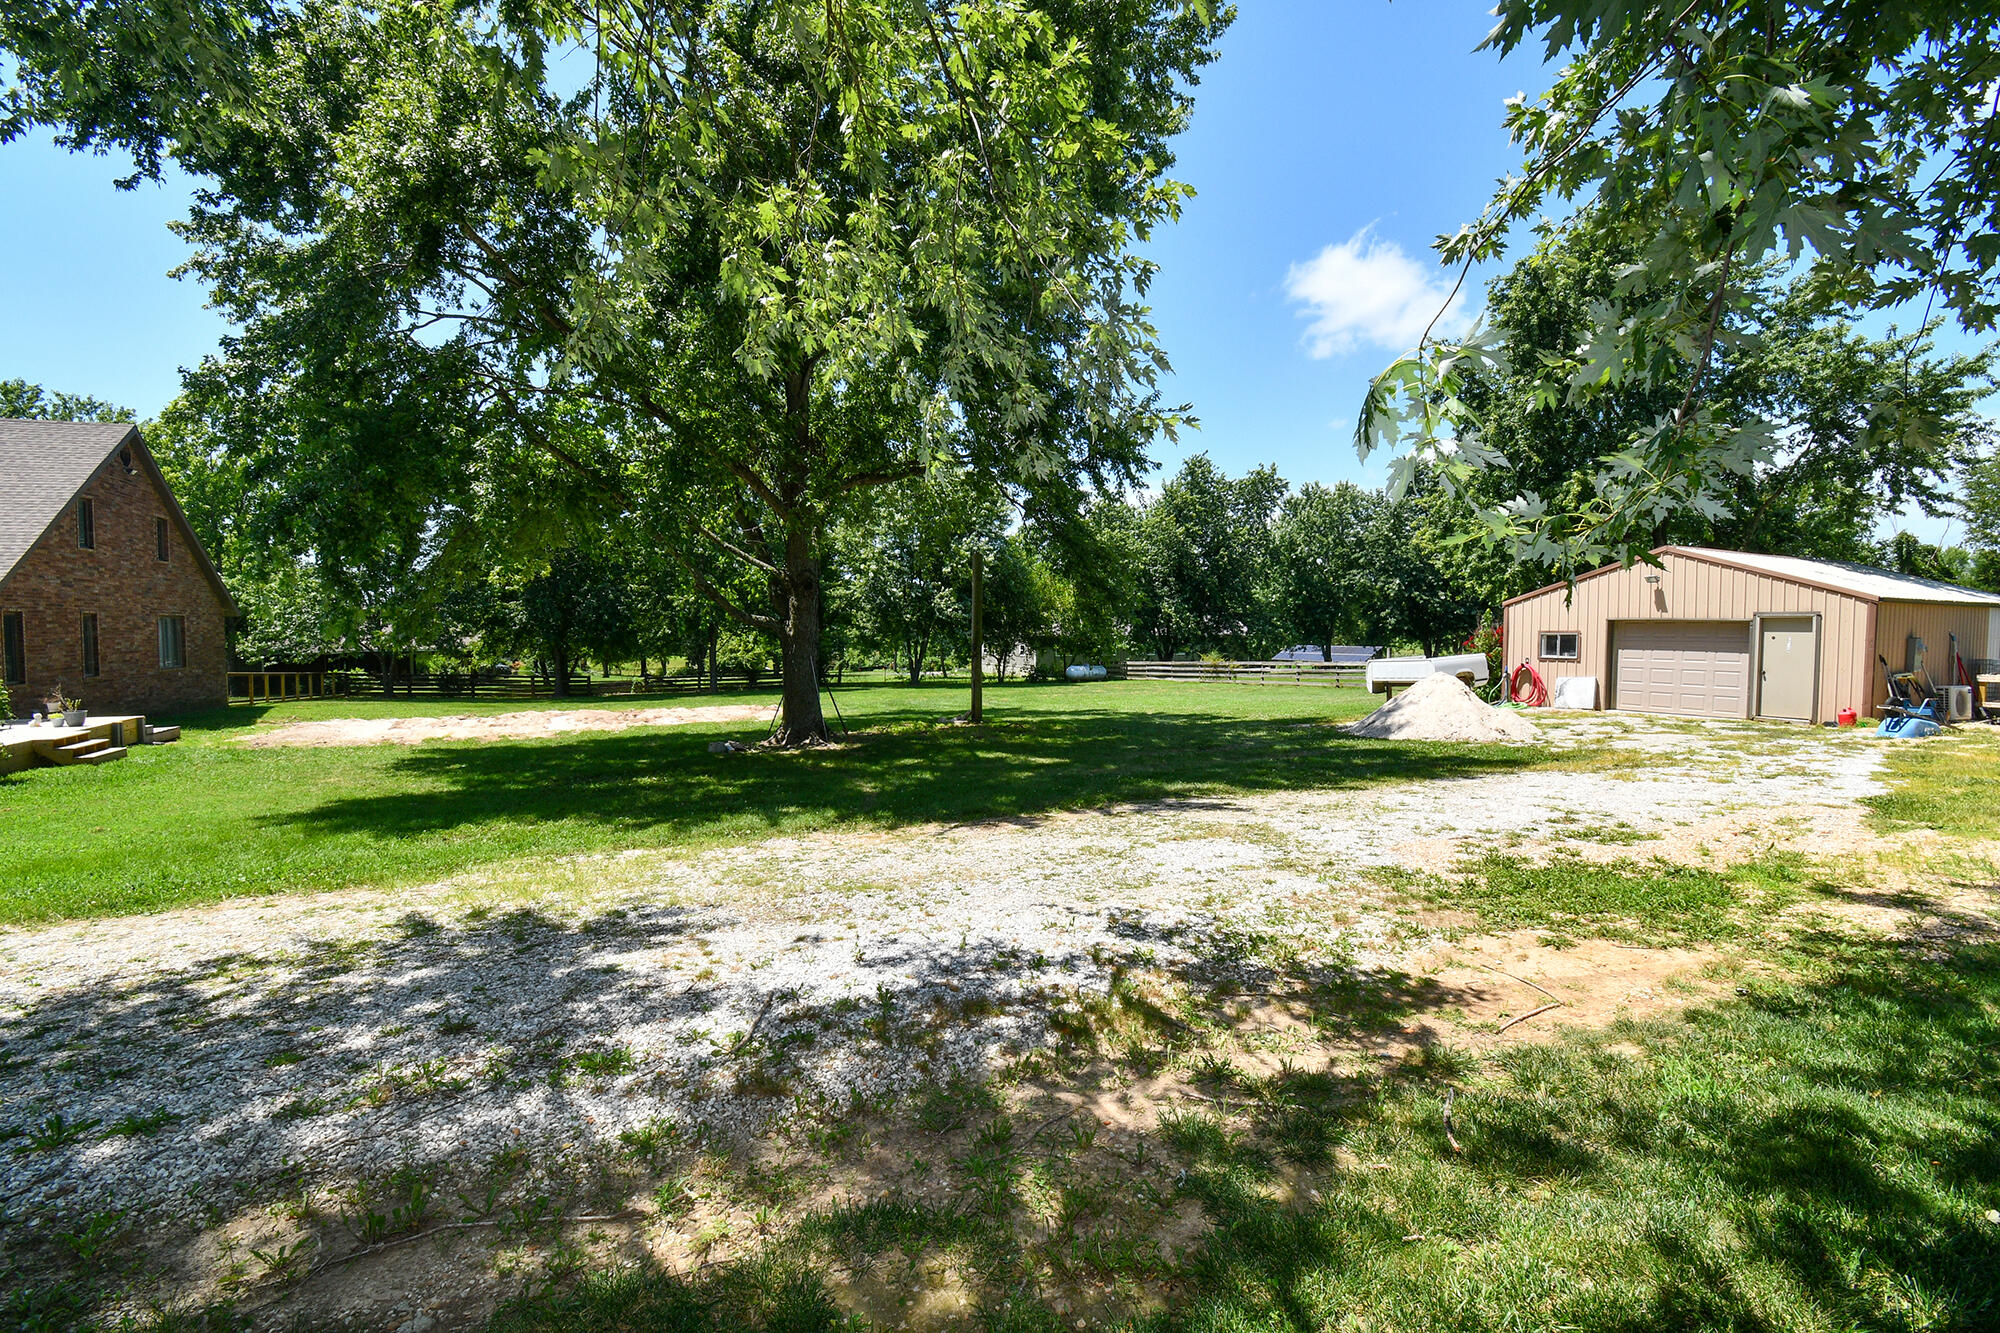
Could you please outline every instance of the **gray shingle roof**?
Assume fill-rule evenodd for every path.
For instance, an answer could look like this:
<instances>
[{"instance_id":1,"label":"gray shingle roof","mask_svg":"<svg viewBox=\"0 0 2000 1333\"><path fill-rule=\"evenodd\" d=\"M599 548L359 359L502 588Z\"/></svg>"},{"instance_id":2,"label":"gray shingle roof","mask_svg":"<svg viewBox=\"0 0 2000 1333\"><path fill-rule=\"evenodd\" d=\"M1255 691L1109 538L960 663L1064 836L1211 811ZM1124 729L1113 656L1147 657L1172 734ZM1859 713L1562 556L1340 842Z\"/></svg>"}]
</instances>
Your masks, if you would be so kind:
<instances>
[{"instance_id":1,"label":"gray shingle roof","mask_svg":"<svg viewBox=\"0 0 2000 1333\"><path fill-rule=\"evenodd\" d=\"M233 615L237 608L142 442L136 427L128 423L69 422L0 418L0 580L4 580L112 454L129 441L151 472L173 518L223 602L226 612Z\"/></svg>"},{"instance_id":2,"label":"gray shingle roof","mask_svg":"<svg viewBox=\"0 0 2000 1333\"><path fill-rule=\"evenodd\" d=\"M0 419L0 578L4 578L37 541L106 459L136 429L128 423L89 423L8 419Z\"/></svg>"}]
</instances>

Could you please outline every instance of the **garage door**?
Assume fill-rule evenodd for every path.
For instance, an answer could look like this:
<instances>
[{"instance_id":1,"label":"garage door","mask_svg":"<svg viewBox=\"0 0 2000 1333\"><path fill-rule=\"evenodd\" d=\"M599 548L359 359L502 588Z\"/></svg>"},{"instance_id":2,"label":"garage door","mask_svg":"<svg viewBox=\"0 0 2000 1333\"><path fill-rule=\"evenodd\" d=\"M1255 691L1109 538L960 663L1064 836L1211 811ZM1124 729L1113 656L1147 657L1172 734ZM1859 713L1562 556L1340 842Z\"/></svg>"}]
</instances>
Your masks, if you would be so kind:
<instances>
[{"instance_id":1,"label":"garage door","mask_svg":"<svg viewBox=\"0 0 2000 1333\"><path fill-rule=\"evenodd\" d=\"M1613 626L1615 707L1621 710L1724 718L1746 718L1750 636L1749 624L1736 622L1619 622Z\"/></svg>"}]
</instances>

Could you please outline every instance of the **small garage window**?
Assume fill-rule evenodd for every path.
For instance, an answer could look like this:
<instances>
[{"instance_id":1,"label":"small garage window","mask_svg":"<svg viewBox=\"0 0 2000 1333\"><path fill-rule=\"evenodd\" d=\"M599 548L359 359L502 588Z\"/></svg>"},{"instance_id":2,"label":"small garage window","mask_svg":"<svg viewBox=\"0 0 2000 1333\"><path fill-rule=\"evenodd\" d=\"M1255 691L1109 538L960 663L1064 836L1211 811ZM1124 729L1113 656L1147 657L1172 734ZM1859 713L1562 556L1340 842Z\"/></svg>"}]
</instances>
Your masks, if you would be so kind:
<instances>
[{"instance_id":1,"label":"small garage window","mask_svg":"<svg viewBox=\"0 0 2000 1333\"><path fill-rule=\"evenodd\" d=\"M1540 656L1541 660L1575 661L1580 659L1580 635L1576 632L1543 632L1540 636Z\"/></svg>"}]
</instances>

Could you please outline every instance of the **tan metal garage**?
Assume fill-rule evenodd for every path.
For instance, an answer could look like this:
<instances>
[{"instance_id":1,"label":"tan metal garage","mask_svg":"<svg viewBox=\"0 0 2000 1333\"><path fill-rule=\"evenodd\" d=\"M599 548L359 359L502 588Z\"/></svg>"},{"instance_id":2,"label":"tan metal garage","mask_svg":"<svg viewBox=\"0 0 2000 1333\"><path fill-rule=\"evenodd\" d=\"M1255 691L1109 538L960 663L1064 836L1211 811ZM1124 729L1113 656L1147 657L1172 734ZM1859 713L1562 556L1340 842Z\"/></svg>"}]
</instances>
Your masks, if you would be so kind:
<instances>
[{"instance_id":1,"label":"tan metal garage","mask_svg":"<svg viewBox=\"0 0 2000 1333\"><path fill-rule=\"evenodd\" d=\"M1844 707L1868 717L1885 696L1881 661L1902 670L1913 641L1921 642L1931 677L1946 684L1952 636L1969 671L2000 654L2000 596L1858 565L1688 547L1661 547L1652 553L1659 565L1611 566L1506 602L1504 628L1508 671L1527 661L1551 686L1566 677L1594 679L1596 707L1682 716L1833 721Z\"/></svg>"}]
</instances>

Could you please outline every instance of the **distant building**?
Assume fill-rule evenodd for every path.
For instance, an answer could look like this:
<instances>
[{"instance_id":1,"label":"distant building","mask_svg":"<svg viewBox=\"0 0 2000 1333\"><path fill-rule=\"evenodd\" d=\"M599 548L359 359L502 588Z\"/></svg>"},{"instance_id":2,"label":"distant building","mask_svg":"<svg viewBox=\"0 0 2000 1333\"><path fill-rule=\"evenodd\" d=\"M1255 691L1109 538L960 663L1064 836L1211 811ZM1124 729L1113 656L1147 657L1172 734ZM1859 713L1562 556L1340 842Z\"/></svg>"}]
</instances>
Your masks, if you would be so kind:
<instances>
[{"instance_id":1,"label":"distant building","mask_svg":"<svg viewBox=\"0 0 2000 1333\"><path fill-rule=\"evenodd\" d=\"M1661 546L1651 552L1658 564L1611 565L1512 599L1504 603L1504 639L1510 671L1527 662L1551 689L1565 677L1589 678L1582 695L1609 709L1699 717L1835 722L1844 708L1866 717L1886 695L1886 671L1923 671L1938 685L1951 684L2000 654L2000 595L1849 563L1704 548Z\"/></svg>"},{"instance_id":2,"label":"distant building","mask_svg":"<svg viewBox=\"0 0 2000 1333\"><path fill-rule=\"evenodd\" d=\"M1338 665L1359 665L1371 660L1383 651L1381 647L1354 645L1333 645L1329 651L1317 645L1299 645L1275 653L1270 660L1294 662L1326 662Z\"/></svg>"},{"instance_id":3,"label":"distant building","mask_svg":"<svg viewBox=\"0 0 2000 1333\"><path fill-rule=\"evenodd\" d=\"M226 703L227 644L224 624L237 608L133 425L0 419L0 645L15 713L23 717L61 690L97 713L166 714Z\"/></svg>"}]
</instances>

